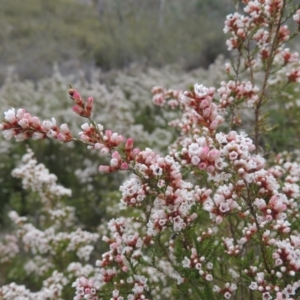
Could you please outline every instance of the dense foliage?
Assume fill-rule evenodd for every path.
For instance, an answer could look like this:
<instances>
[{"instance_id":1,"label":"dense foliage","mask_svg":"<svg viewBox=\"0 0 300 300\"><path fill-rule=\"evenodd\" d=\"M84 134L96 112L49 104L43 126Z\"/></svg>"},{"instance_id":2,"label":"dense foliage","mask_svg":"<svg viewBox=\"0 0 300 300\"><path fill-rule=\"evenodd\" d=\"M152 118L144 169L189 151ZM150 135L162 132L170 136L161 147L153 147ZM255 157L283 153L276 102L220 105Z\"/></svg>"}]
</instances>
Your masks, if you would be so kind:
<instances>
[{"instance_id":1,"label":"dense foliage","mask_svg":"<svg viewBox=\"0 0 300 300\"><path fill-rule=\"evenodd\" d=\"M75 88L70 87L69 92L76 118L71 117L66 106L58 111L57 119L44 120L34 115L43 115L40 106L7 110L0 128L7 140L14 138L19 142L30 140L50 140L49 144L43 141L45 149L60 141L70 162L64 167L75 174L82 184L71 197L71 190L57 184L57 178L42 164L38 164L30 147L12 174L16 178L21 178L24 192L11 197L7 206L27 202L31 213L21 214L18 205L8 215L13 225L0 244L0 260L3 285L0 289L0 296L4 299L76 299L219 299L297 299L300 295L300 234L299 230L300 170L297 111L300 77L299 55L285 46L300 32L300 7L287 0L243 0L243 10L227 16L224 30L229 36L226 43L232 54L232 60L223 64L221 59L206 73L200 70L195 84L185 91L175 87L192 79L188 74L180 83L172 68L133 77L119 74L109 87L99 83L99 78L87 85L74 77L73 86L83 86L82 92L89 97L85 100ZM47 110L55 110L66 82L56 73L56 80L40 81L37 93L33 87L31 97L46 98ZM87 226L75 211L82 208L62 199L77 198L88 207L95 197L102 195L93 207L98 210L100 201L104 212L99 217L99 226ZM29 84L16 84L9 78L1 91L14 99L18 107ZM294 128L276 128L277 122L270 117L274 116L285 125L284 116L289 116ZM154 107L150 107L146 101L148 84L155 85L152 90ZM98 186L90 180L96 169L102 173ZM75 125L82 118L86 119L77 135L73 134ZM117 192L114 187L123 179L113 174L123 174L124 178ZM85 170L74 170L72 165L85 165ZM86 145L86 151L76 152L80 144ZM136 125L147 115L143 128ZM287 137L278 137L278 132L285 132Z\"/></svg>"},{"instance_id":2,"label":"dense foliage","mask_svg":"<svg viewBox=\"0 0 300 300\"><path fill-rule=\"evenodd\" d=\"M163 0L154 1L144 0L58 0L54 1L42 0L13 0L0 2L0 67L0 83L2 83L8 66L14 66L18 74L23 78L36 80L43 76L50 76L54 61L59 63L60 68L65 75L82 68L87 74L91 66L97 65L103 69L120 68L128 67L133 63L146 66L163 66L167 64L180 62L187 68L192 68L209 65L219 53L226 51L224 40L221 30L222 20L228 11L230 0L215 1L199 0L172 0L171 4Z\"/></svg>"}]
</instances>

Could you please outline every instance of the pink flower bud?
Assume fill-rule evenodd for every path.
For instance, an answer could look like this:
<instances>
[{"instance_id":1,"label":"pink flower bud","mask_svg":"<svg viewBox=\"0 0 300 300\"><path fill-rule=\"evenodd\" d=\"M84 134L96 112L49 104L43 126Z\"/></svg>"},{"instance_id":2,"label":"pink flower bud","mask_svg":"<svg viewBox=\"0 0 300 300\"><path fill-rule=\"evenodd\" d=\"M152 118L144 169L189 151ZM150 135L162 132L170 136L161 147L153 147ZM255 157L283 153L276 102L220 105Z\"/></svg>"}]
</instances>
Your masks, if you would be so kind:
<instances>
[{"instance_id":1,"label":"pink flower bud","mask_svg":"<svg viewBox=\"0 0 300 300\"><path fill-rule=\"evenodd\" d=\"M220 156L220 151L216 149L212 149L211 152L210 150L207 156L208 161L212 162L217 160Z\"/></svg>"},{"instance_id":2,"label":"pink flower bud","mask_svg":"<svg viewBox=\"0 0 300 300\"><path fill-rule=\"evenodd\" d=\"M152 100L155 105L159 106L163 106L165 103L166 102L163 94L156 94L154 95Z\"/></svg>"},{"instance_id":3,"label":"pink flower bud","mask_svg":"<svg viewBox=\"0 0 300 300\"><path fill-rule=\"evenodd\" d=\"M81 277L79 280L80 284L83 286L89 285L88 284L88 279L84 278L86 277Z\"/></svg>"},{"instance_id":4,"label":"pink flower bud","mask_svg":"<svg viewBox=\"0 0 300 300\"><path fill-rule=\"evenodd\" d=\"M76 105L72 107L72 109L76 114L81 115L84 113L84 109L77 105Z\"/></svg>"},{"instance_id":5,"label":"pink flower bud","mask_svg":"<svg viewBox=\"0 0 300 300\"><path fill-rule=\"evenodd\" d=\"M61 132L65 134L71 133L70 132L70 131L67 124L65 123L61 125L60 128Z\"/></svg>"},{"instance_id":6,"label":"pink flower bud","mask_svg":"<svg viewBox=\"0 0 300 300\"><path fill-rule=\"evenodd\" d=\"M93 103L94 101L92 97L89 97L87 100L85 110L85 115L86 117L90 117L92 112L93 107Z\"/></svg>"},{"instance_id":7,"label":"pink flower bud","mask_svg":"<svg viewBox=\"0 0 300 300\"><path fill-rule=\"evenodd\" d=\"M132 152L131 153L130 157L134 159L140 152L141 151L137 148L134 148Z\"/></svg>"},{"instance_id":8,"label":"pink flower bud","mask_svg":"<svg viewBox=\"0 0 300 300\"><path fill-rule=\"evenodd\" d=\"M119 151L114 151L112 154L112 158L114 158L118 160L121 160L121 157L119 153L117 152Z\"/></svg>"},{"instance_id":9,"label":"pink flower bud","mask_svg":"<svg viewBox=\"0 0 300 300\"><path fill-rule=\"evenodd\" d=\"M201 159L197 156L192 156L191 159L191 164L196 166L197 165L199 164L200 160Z\"/></svg>"},{"instance_id":10,"label":"pink flower bud","mask_svg":"<svg viewBox=\"0 0 300 300\"><path fill-rule=\"evenodd\" d=\"M67 138L66 137L63 133L59 133L57 136L57 140L62 141L62 142L66 141Z\"/></svg>"},{"instance_id":11,"label":"pink flower bud","mask_svg":"<svg viewBox=\"0 0 300 300\"><path fill-rule=\"evenodd\" d=\"M209 117L209 116L211 112L210 108L208 106L203 112L203 117L205 117L205 118Z\"/></svg>"},{"instance_id":12,"label":"pink flower bud","mask_svg":"<svg viewBox=\"0 0 300 300\"><path fill-rule=\"evenodd\" d=\"M201 160L205 160L207 157L208 151L209 153L209 148L206 146L204 146L201 150L201 151L199 155L201 159Z\"/></svg>"},{"instance_id":13,"label":"pink flower bud","mask_svg":"<svg viewBox=\"0 0 300 300\"><path fill-rule=\"evenodd\" d=\"M100 150L104 147L104 145L100 143L96 143L94 146L95 149Z\"/></svg>"},{"instance_id":14,"label":"pink flower bud","mask_svg":"<svg viewBox=\"0 0 300 300\"><path fill-rule=\"evenodd\" d=\"M109 148L107 147L103 147L100 152L101 154L105 155L109 153Z\"/></svg>"},{"instance_id":15,"label":"pink flower bud","mask_svg":"<svg viewBox=\"0 0 300 300\"><path fill-rule=\"evenodd\" d=\"M57 131L53 130L54 129L50 129L47 133L47 135L46 133L47 137L56 139L58 134Z\"/></svg>"},{"instance_id":16,"label":"pink flower bud","mask_svg":"<svg viewBox=\"0 0 300 300\"><path fill-rule=\"evenodd\" d=\"M189 218L190 222L194 221L197 217L198 215L195 213L193 213Z\"/></svg>"},{"instance_id":17,"label":"pink flower bud","mask_svg":"<svg viewBox=\"0 0 300 300\"><path fill-rule=\"evenodd\" d=\"M107 236L103 236L102 238L102 242L103 241L106 243L110 243L111 241Z\"/></svg>"},{"instance_id":18,"label":"pink flower bud","mask_svg":"<svg viewBox=\"0 0 300 300\"><path fill-rule=\"evenodd\" d=\"M81 140L85 142L89 142L89 138L86 134L82 133L79 134L80 140Z\"/></svg>"},{"instance_id":19,"label":"pink flower bud","mask_svg":"<svg viewBox=\"0 0 300 300\"><path fill-rule=\"evenodd\" d=\"M121 135L119 135L117 139L116 144L118 145L122 142L124 141L124 137Z\"/></svg>"},{"instance_id":20,"label":"pink flower bud","mask_svg":"<svg viewBox=\"0 0 300 300\"><path fill-rule=\"evenodd\" d=\"M86 104L86 108L88 108L92 109L94 101L95 100L91 97L90 96L87 100Z\"/></svg>"},{"instance_id":21,"label":"pink flower bud","mask_svg":"<svg viewBox=\"0 0 300 300\"><path fill-rule=\"evenodd\" d=\"M123 162L120 167L121 170L127 170L129 167L127 163Z\"/></svg>"},{"instance_id":22,"label":"pink flower bud","mask_svg":"<svg viewBox=\"0 0 300 300\"><path fill-rule=\"evenodd\" d=\"M79 93L75 90L74 91L72 98L79 107L83 107L83 101Z\"/></svg>"},{"instance_id":23,"label":"pink flower bud","mask_svg":"<svg viewBox=\"0 0 300 300\"><path fill-rule=\"evenodd\" d=\"M218 125L218 121L214 120L210 125L209 127L211 130L215 130L216 129Z\"/></svg>"},{"instance_id":24,"label":"pink flower bud","mask_svg":"<svg viewBox=\"0 0 300 300\"><path fill-rule=\"evenodd\" d=\"M18 109L16 115L17 118L20 119L24 117L26 112L25 109Z\"/></svg>"},{"instance_id":25,"label":"pink flower bud","mask_svg":"<svg viewBox=\"0 0 300 300\"><path fill-rule=\"evenodd\" d=\"M46 138L46 135L42 133L38 132L34 132L32 136L33 141L34 140L38 140Z\"/></svg>"},{"instance_id":26,"label":"pink flower bud","mask_svg":"<svg viewBox=\"0 0 300 300\"><path fill-rule=\"evenodd\" d=\"M30 133L28 132L23 132L21 133L20 133L16 135L15 136L16 141L19 142L23 141L29 138L30 137Z\"/></svg>"},{"instance_id":27,"label":"pink flower bud","mask_svg":"<svg viewBox=\"0 0 300 300\"><path fill-rule=\"evenodd\" d=\"M119 160L115 158L113 158L110 160L110 164L112 168L114 168L118 167L119 163Z\"/></svg>"},{"instance_id":28,"label":"pink flower bud","mask_svg":"<svg viewBox=\"0 0 300 300\"><path fill-rule=\"evenodd\" d=\"M132 151L133 147L133 140L132 138L128 138L125 145L125 151L128 152Z\"/></svg>"},{"instance_id":29,"label":"pink flower bud","mask_svg":"<svg viewBox=\"0 0 300 300\"><path fill-rule=\"evenodd\" d=\"M152 88L151 92L154 94L163 92L163 88L160 86L156 86Z\"/></svg>"},{"instance_id":30,"label":"pink flower bud","mask_svg":"<svg viewBox=\"0 0 300 300\"><path fill-rule=\"evenodd\" d=\"M123 272L127 272L128 271L128 267L127 266L123 266L122 269Z\"/></svg>"},{"instance_id":31,"label":"pink flower bud","mask_svg":"<svg viewBox=\"0 0 300 300\"><path fill-rule=\"evenodd\" d=\"M30 123L31 126L35 128L39 128L41 127L41 123L39 119L40 118L34 117L32 117Z\"/></svg>"},{"instance_id":32,"label":"pink flower bud","mask_svg":"<svg viewBox=\"0 0 300 300\"><path fill-rule=\"evenodd\" d=\"M206 170L208 173L213 173L215 169L214 166L211 165L207 167Z\"/></svg>"},{"instance_id":33,"label":"pink flower bud","mask_svg":"<svg viewBox=\"0 0 300 300\"><path fill-rule=\"evenodd\" d=\"M205 99L199 103L201 104L199 105L201 109L203 109L209 106L209 101L208 103L207 99Z\"/></svg>"},{"instance_id":34,"label":"pink flower bud","mask_svg":"<svg viewBox=\"0 0 300 300\"><path fill-rule=\"evenodd\" d=\"M110 130L105 130L105 136L110 140L112 133L112 131Z\"/></svg>"},{"instance_id":35,"label":"pink flower bud","mask_svg":"<svg viewBox=\"0 0 300 300\"><path fill-rule=\"evenodd\" d=\"M111 142L116 143L118 140L118 135L116 132L112 134L110 140Z\"/></svg>"},{"instance_id":36,"label":"pink flower bud","mask_svg":"<svg viewBox=\"0 0 300 300\"><path fill-rule=\"evenodd\" d=\"M105 173L109 173L111 170L110 166L100 165L98 169L100 171L98 172Z\"/></svg>"},{"instance_id":37,"label":"pink flower bud","mask_svg":"<svg viewBox=\"0 0 300 300\"><path fill-rule=\"evenodd\" d=\"M18 123L23 129L25 129L29 127L29 125L28 120L23 118L24 119L19 120Z\"/></svg>"}]
</instances>

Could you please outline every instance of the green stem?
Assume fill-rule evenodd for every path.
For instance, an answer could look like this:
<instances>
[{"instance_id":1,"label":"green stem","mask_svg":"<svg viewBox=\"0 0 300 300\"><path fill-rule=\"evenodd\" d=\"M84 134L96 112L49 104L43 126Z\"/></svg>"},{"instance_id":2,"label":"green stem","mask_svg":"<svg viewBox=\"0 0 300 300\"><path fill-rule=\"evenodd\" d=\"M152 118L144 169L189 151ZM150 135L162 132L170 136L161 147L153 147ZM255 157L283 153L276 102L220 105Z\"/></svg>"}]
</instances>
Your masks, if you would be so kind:
<instances>
[{"instance_id":1,"label":"green stem","mask_svg":"<svg viewBox=\"0 0 300 300\"><path fill-rule=\"evenodd\" d=\"M254 114L255 116L255 126L254 139L254 143L256 147L256 153L258 153L259 140L260 130L261 129L260 122L260 111L263 104L263 100L265 99L266 92L268 80L275 55L275 51L277 48L279 43L278 39L278 35L280 28L284 10L286 5L286 0L284 0L282 8L280 12L280 16L277 24L276 25L274 33L274 38L271 45L270 51L270 55L267 61L264 79L263 82L262 89L260 94L259 99L256 105ZM272 33L272 26L270 29L270 36Z\"/></svg>"}]
</instances>

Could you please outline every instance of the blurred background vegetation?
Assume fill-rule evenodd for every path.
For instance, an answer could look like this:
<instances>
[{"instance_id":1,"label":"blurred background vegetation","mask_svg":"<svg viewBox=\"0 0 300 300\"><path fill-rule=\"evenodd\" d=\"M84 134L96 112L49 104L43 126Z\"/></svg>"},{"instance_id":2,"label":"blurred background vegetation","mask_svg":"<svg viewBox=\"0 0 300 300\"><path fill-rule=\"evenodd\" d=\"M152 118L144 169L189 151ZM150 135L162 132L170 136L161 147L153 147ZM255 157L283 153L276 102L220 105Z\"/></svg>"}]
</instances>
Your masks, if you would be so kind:
<instances>
[{"instance_id":1,"label":"blurred background vegetation","mask_svg":"<svg viewBox=\"0 0 300 300\"><path fill-rule=\"evenodd\" d=\"M43 0L0 0L0 82L3 82L7 67L13 65L17 73L23 78L36 80L40 78L51 74L54 62L58 63L62 74L70 73L80 69L88 73L89 69L94 65L108 71L113 68L122 69L126 68L135 63L147 67L154 66L159 67L169 64L179 63L187 70L201 66L208 67L214 60L219 53L226 53L225 38L222 30L224 19L227 13L233 9L232 0L81 0L57 0L53 1Z\"/></svg>"}]
</instances>

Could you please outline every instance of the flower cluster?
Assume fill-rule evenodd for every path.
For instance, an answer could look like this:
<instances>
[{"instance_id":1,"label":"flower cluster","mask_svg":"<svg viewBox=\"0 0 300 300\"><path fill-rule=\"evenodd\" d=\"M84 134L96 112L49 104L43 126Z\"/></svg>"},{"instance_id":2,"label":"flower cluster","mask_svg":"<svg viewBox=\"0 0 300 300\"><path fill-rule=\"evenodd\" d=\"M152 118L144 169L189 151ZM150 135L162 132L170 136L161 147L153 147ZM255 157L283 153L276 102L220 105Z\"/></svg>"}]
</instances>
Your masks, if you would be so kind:
<instances>
[{"instance_id":1,"label":"flower cluster","mask_svg":"<svg viewBox=\"0 0 300 300\"><path fill-rule=\"evenodd\" d=\"M69 88L69 94L71 98L75 103L77 105L73 106L73 111L77 114L83 117L91 117L93 107L93 103L94 101L92 97L89 97L85 104L80 94L75 90L71 88L70 90Z\"/></svg>"},{"instance_id":2,"label":"flower cluster","mask_svg":"<svg viewBox=\"0 0 300 300\"><path fill-rule=\"evenodd\" d=\"M232 35L227 42L228 48L237 54L236 59L226 65L227 81L223 79L218 89L197 83L187 91L156 87L152 90L154 104L163 108L171 108L173 119L168 123L177 130L177 136L167 155L159 154L149 147L142 150L135 148L133 138L126 138L111 130L106 130L92 119L93 99L89 98L84 102L76 90L72 89L68 91L75 104L73 110L76 114L89 119L89 123L82 124L78 139L74 138L64 125L57 127L54 120L41 122L23 109L6 111L1 128L6 138L16 137L19 141L28 138L54 138L64 142L75 140L87 145L89 149L110 157L109 165L100 165L99 171L105 173L125 170L132 173L120 187L120 207L127 217L117 216L106 223L106 233L101 236L107 248L102 253L96 253L95 267L75 262L73 257L86 263L90 258L99 234L72 227L70 220L64 225L64 219L72 210L60 211L61 206L50 199L68 195L68 190L56 186L56 177L50 176L43 168L36 165L29 153L24 161L29 165L14 171L14 175L22 178L24 187L39 193L49 212L38 224L45 225L56 220L55 226L44 226L43 230L30 223L28 217L19 216L16 212L11 212L10 217L18 228L16 234L23 246L23 251L32 253L35 257L24 265L25 272L41 277L52 274L49 278L43 278L44 296L52 299L63 296L64 287L72 282L75 289L74 300L89 299L114 299L119 300L164 299L163 292L170 299L182 298L195 299L296 299L299 295L300 244L299 215L300 182L299 159L290 159L289 154L279 154L273 161L261 150L266 133L265 120L262 109L280 92L278 88L299 82L299 65L298 56L283 45L294 35L284 23L286 17L294 15L293 19L298 23L299 9L295 8L291 11L284 0L244 0L244 15L235 12L226 19L224 31ZM235 113L246 105L254 123L254 131L245 132L236 130ZM31 295L27 289L11 284L0 288L0 295L7 299L16 295L15 289L19 289L18 295ZM4 262L10 261L20 253L15 239L8 236L0 248L7 254L9 249L14 249ZM55 270L55 256L68 257L73 254L63 269ZM275 80L279 86L274 87Z\"/></svg>"},{"instance_id":3,"label":"flower cluster","mask_svg":"<svg viewBox=\"0 0 300 300\"><path fill-rule=\"evenodd\" d=\"M1 253L0 258L0 263L6 267L9 263L14 264L18 262L19 268L24 274L23 276L30 277L37 281L41 282L42 286L41 290L37 292L32 292L24 286L13 283L3 285L0 289L0 299L58 299L62 296L66 289L78 275L78 273L90 276L95 273L95 268L89 265L81 265L79 261L87 262L90 258L95 244L99 238L99 234L89 232L76 227L79 225L74 214L74 208L66 206L61 201L62 197L71 197L71 191L56 183L57 177L53 174L42 164L38 164L35 158L32 150L28 148L27 153L23 156L21 164L13 170L12 175L18 178L21 178L24 189L38 195L38 199L35 199L36 211L37 215L36 220L29 217L21 216L15 211L10 211L9 216L15 226L14 231L9 234L5 235L0 244ZM57 261L59 257L63 258L58 265ZM22 256L21 263L19 256Z\"/></svg>"},{"instance_id":4,"label":"flower cluster","mask_svg":"<svg viewBox=\"0 0 300 300\"><path fill-rule=\"evenodd\" d=\"M23 157L21 165L12 171L12 176L17 178L21 178L23 187L25 190L29 189L39 194L43 202L49 202L53 198L60 198L64 196L71 197L71 190L64 187L56 183L57 179L56 175L50 173L48 169L42 164L37 164L37 160L35 159L33 151L28 147L27 152ZM46 204L49 205L49 203Z\"/></svg>"},{"instance_id":5,"label":"flower cluster","mask_svg":"<svg viewBox=\"0 0 300 300\"><path fill-rule=\"evenodd\" d=\"M4 131L4 135L5 139L10 140L13 136L18 141L22 141L31 138L35 140L50 138L56 139L63 142L70 142L73 138L67 125L68 124L63 124L59 127L57 127L56 121L53 117L51 121L50 120L41 122L38 117L33 117L23 109L18 109L17 111L13 108L5 112L4 121L0 126L0 129Z\"/></svg>"},{"instance_id":6,"label":"flower cluster","mask_svg":"<svg viewBox=\"0 0 300 300\"><path fill-rule=\"evenodd\" d=\"M218 92L220 96L220 108L224 108L232 104L234 102L232 101L239 102L246 102L248 107L253 107L253 106L258 100L258 94L257 94L259 90L258 87L252 85L251 81L246 82L242 82L234 81L231 80L227 82L221 82L221 86L218 90Z\"/></svg>"}]
</instances>

